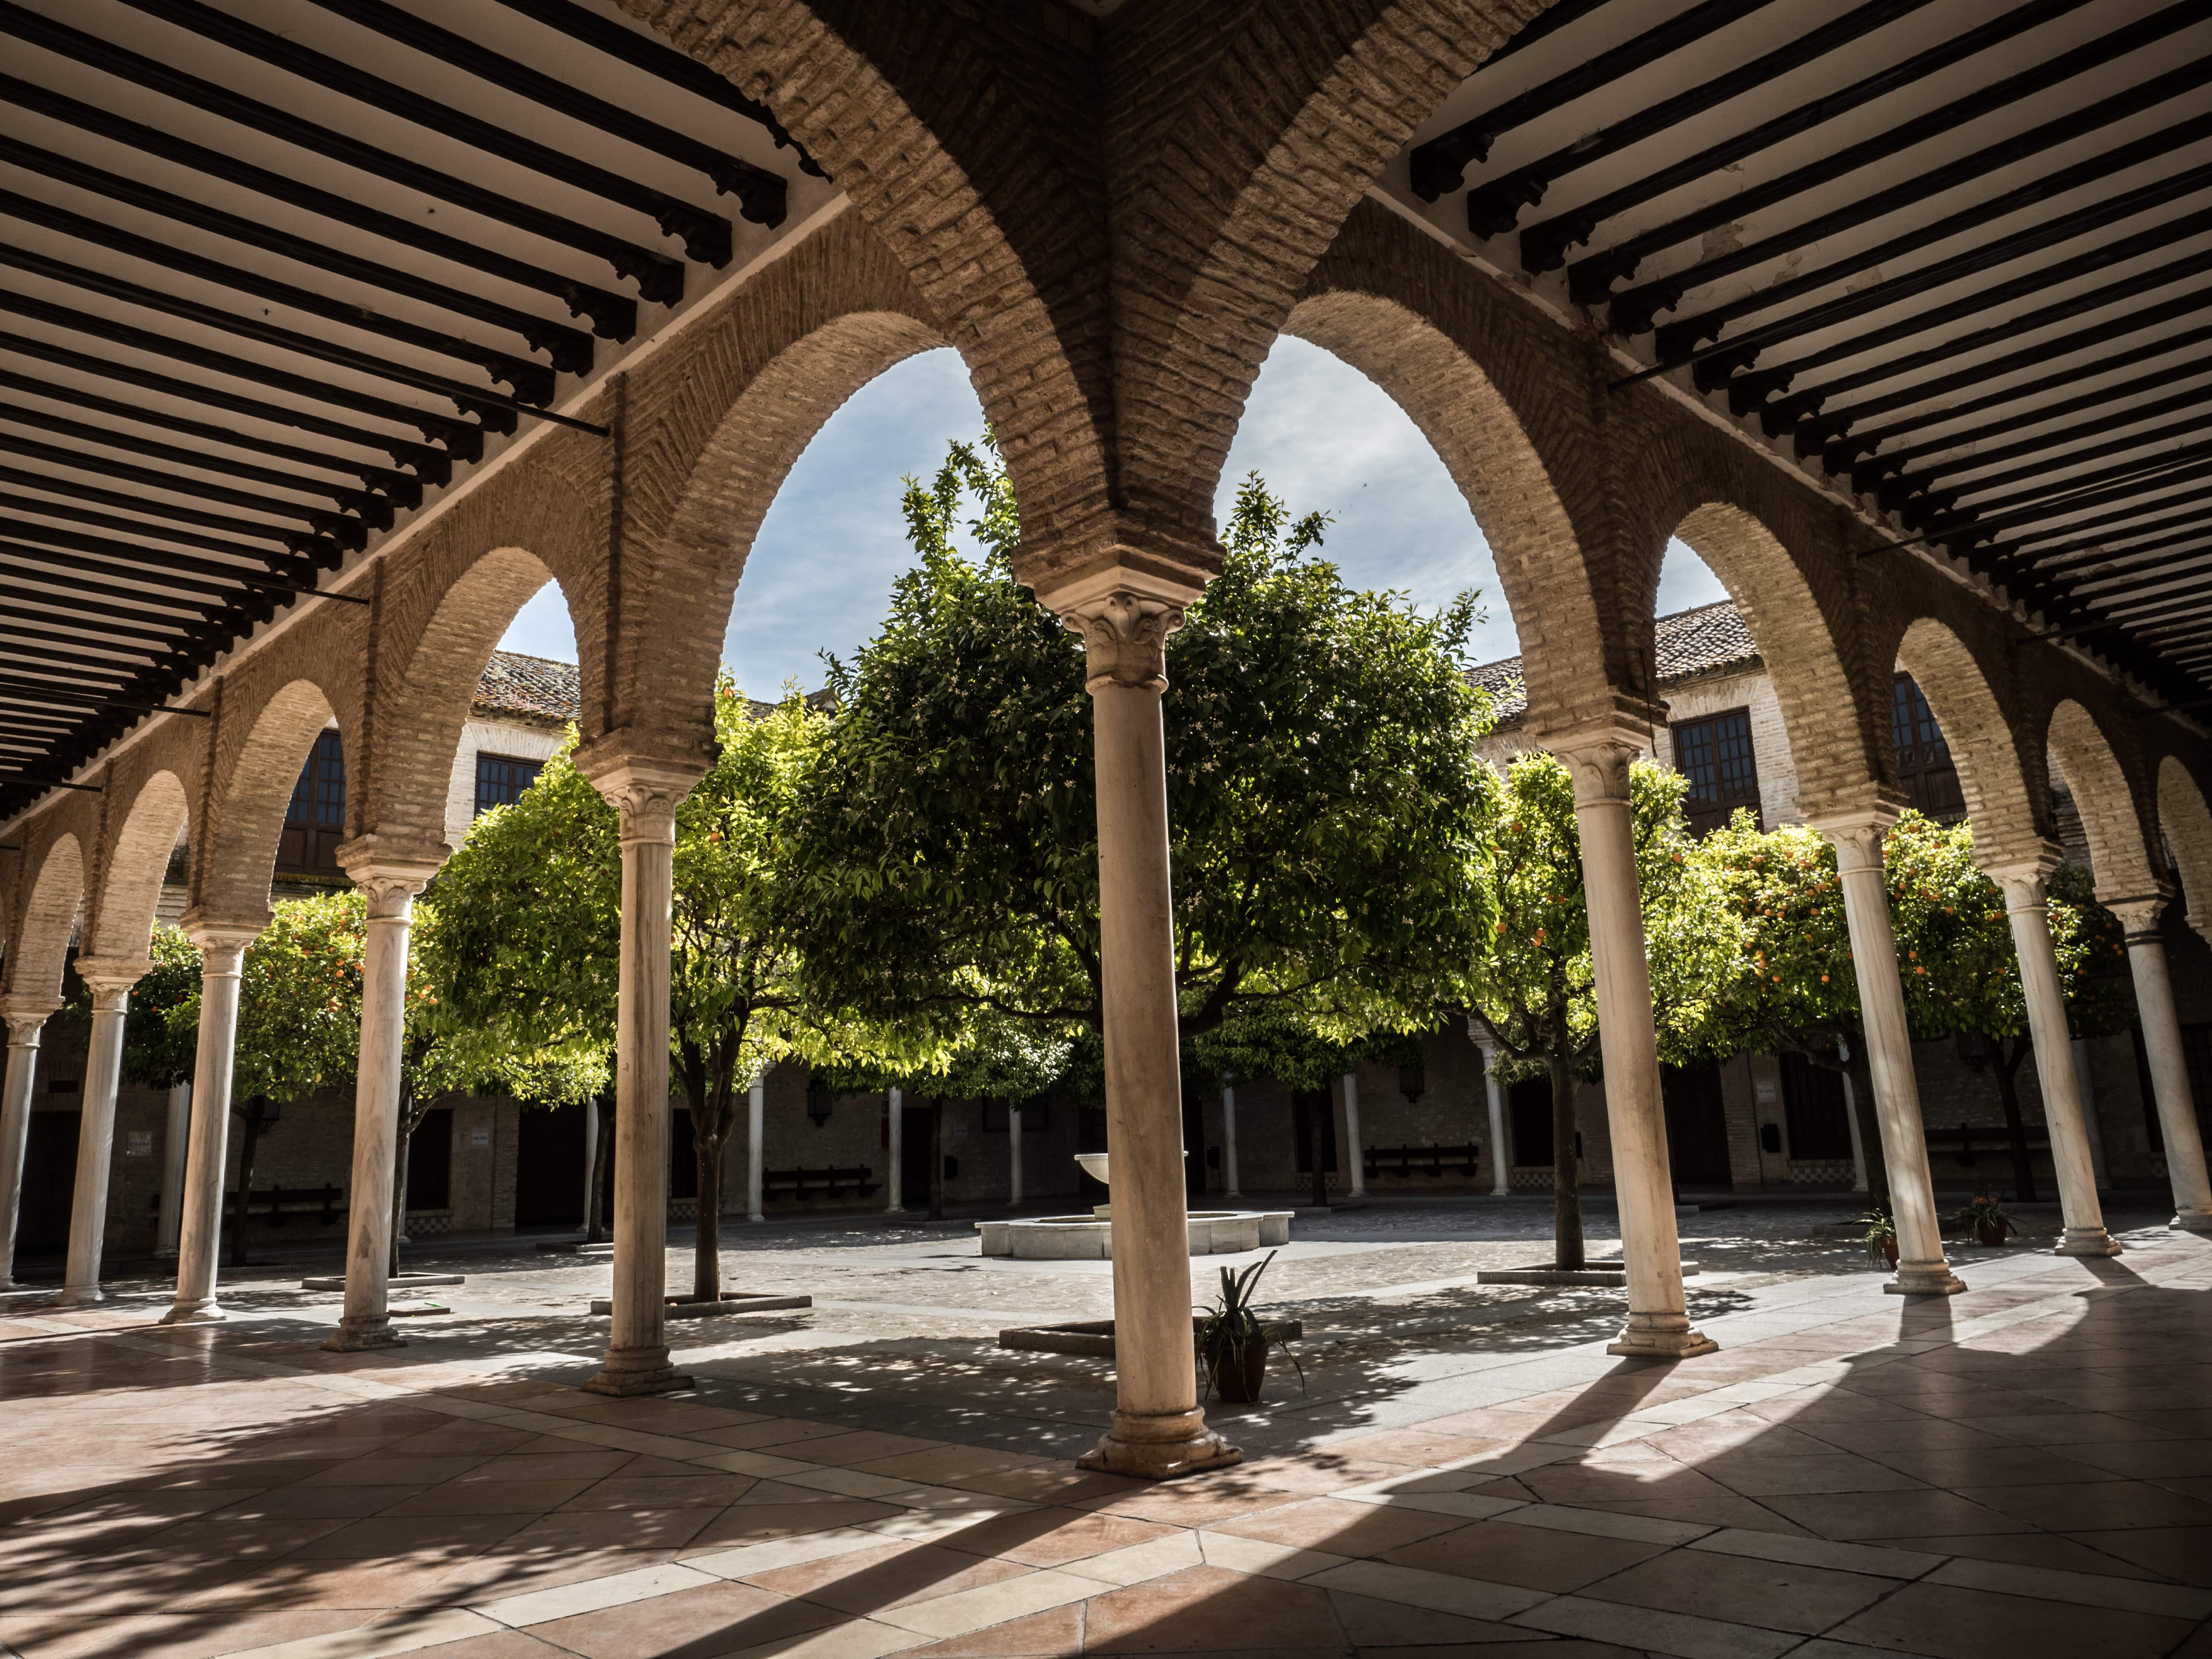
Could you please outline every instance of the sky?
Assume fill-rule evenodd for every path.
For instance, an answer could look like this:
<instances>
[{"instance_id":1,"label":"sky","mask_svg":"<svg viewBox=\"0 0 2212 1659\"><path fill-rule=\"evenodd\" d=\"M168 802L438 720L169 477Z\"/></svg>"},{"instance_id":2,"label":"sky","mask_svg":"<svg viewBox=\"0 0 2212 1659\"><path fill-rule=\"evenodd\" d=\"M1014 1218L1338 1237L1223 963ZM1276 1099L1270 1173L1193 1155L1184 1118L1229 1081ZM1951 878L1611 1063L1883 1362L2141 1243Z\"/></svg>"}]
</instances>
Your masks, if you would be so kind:
<instances>
[{"instance_id":1,"label":"sky","mask_svg":"<svg viewBox=\"0 0 2212 1659\"><path fill-rule=\"evenodd\" d=\"M788 681L811 690L823 681L822 650L849 658L881 623L893 579L911 562L899 509L904 476L933 474L950 441L980 437L984 418L958 356L948 347L913 357L869 383L829 420L795 465L763 523L736 598L724 654L739 684L754 696L772 696ZM1465 586L1477 589L1487 616L1471 640L1478 662L1514 655L1519 647L1488 547L1439 458L1407 416L1373 382L1322 349L1287 337L1279 340L1259 374L1224 470L1216 513L1224 520L1238 482L1256 470L1298 516L1316 508L1334 517L1323 549L1355 586L1399 589L1423 607L1443 605ZM574 662L574 635L558 587L550 584L518 613L501 648ZM1663 615L1726 597L1719 581L1686 546L1673 543L1662 569L1658 611Z\"/></svg>"}]
</instances>

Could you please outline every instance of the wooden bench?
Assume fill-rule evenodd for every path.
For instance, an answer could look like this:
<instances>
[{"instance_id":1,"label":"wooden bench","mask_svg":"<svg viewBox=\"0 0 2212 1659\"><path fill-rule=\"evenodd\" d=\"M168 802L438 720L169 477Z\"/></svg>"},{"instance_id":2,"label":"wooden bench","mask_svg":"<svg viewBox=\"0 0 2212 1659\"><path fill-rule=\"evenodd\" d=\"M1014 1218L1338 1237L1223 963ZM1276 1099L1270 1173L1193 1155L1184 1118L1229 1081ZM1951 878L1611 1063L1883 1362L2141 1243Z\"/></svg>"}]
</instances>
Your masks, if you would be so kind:
<instances>
[{"instance_id":1,"label":"wooden bench","mask_svg":"<svg viewBox=\"0 0 2212 1659\"><path fill-rule=\"evenodd\" d=\"M1477 1143L1456 1146L1403 1146L1392 1148L1370 1147L1364 1152L1364 1176L1370 1181L1382 1174L1432 1176L1462 1175L1469 1178L1477 1176L1480 1148Z\"/></svg>"},{"instance_id":2,"label":"wooden bench","mask_svg":"<svg viewBox=\"0 0 2212 1659\"><path fill-rule=\"evenodd\" d=\"M799 1198L851 1196L867 1199L880 1190L869 1165L847 1167L798 1168L763 1171L763 1197L787 1195Z\"/></svg>"},{"instance_id":3,"label":"wooden bench","mask_svg":"<svg viewBox=\"0 0 2212 1659\"><path fill-rule=\"evenodd\" d=\"M1948 1151L1960 1166L1973 1167L1978 1151L2009 1158L2012 1146L2010 1133L2003 1125L1972 1125L1947 1127L1929 1127L1925 1133L1930 1152ZM2050 1150L2047 1134L2030 1129L2026 1137L2026 1147L2031 1153Z\"/></svg>"},{"instance_id":4,"label":"wooden bench","mask_svg":"<svg viewBox=\"0 0 2212 1659\"><path fill-rule=\"evenodd\" d=\"M258 1215L264 1217L272 1227L283 1227L288 1215L313 1214L317 1224L327 1226L347 1221L348 1213L343 1190L327 1184L319 1188L288 1189L277 1187L241 1194L234 1192L227 1195L234 1215L242 1219Z\"/></svg>"}]
</instances>

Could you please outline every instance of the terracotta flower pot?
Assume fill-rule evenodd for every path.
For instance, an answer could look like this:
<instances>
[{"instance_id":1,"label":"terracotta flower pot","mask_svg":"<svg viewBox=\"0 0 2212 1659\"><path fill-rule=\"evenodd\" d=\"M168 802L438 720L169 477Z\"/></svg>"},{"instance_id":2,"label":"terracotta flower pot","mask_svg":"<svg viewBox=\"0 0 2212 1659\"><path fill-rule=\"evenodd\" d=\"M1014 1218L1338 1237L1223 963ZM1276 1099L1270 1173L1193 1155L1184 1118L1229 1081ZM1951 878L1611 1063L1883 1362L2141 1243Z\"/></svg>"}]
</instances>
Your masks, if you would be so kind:
<instances>
[{"instance_id":1,"label":"terracotta flower pot","mask_svg":"<svg viewBox=\"0 0 2212 1659\"><path fill-rule=\"evenodd\" d=\"M1267 1345L1262 1341L1255 1341L1236 1349L1226 1350L1215 1358L1210 1373L1215 1395L1225 1403L1258 1403L1265 1374Z\"/></svg>"},{"instance_id":2,"label":"terracotta flower pot","mask_svg":"<svg viewBox=\"0 0 2212 1659\"><path fill-rule=\"evenodd\" d=\"M2003 1224L1984 1221L1978 1223L1976 1230L1978 1243L1984 1247L2002 1247L2006 1242L2008 1231Z\"/></svg>"},{"instance_id":3,"label":"terracotta flower pot","mask_svg":"<svg viewBox=\"0 0 2212 1659\"><path fill-rule=\"evenodd\" d=\"M1897 1267L1899 1257L1899 1250L1897 1240L1893 1237L1883 1240L1883 1251L1888 1266L1893 1271Z\"/></svg>"}]
</instances>

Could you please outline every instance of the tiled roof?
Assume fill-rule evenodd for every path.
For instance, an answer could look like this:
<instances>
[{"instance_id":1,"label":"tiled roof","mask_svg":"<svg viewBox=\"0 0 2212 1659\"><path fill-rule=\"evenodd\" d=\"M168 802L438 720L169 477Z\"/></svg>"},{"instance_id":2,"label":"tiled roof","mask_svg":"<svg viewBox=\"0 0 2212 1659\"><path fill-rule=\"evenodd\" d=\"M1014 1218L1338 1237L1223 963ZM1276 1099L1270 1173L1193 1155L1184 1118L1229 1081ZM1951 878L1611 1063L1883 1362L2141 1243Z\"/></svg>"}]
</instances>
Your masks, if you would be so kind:
<instances>
[{"instance_id":1,"label":"tiled roof","mask_svg":"<svg viewBox=\"0 0 2212 1659\"><path fill-rule=\"evenodd\" d=\"M471 702L475 712L543 721L569 722L580 718L580 671L575 665L515 653L495 652L488 663Z\"/></svg>"},{"instance_id":2,"label":"tiled roof","mask_svg":"<svg viewBox=\"0 0 2212 1659\"><path fill-rule=\"evenodd\" d=\"M1748 629L1732 602L1724 600L1656 619L1655 632L1658 684L1662 686L1725 668L1751 666L1759 659ZM1525 713L1527 703L1520 657L1515 657L1477 667L1469 672L1473 682L1490 692L1496 720L1501 724L1517 720Z\"/></svg>"}]
</instances>

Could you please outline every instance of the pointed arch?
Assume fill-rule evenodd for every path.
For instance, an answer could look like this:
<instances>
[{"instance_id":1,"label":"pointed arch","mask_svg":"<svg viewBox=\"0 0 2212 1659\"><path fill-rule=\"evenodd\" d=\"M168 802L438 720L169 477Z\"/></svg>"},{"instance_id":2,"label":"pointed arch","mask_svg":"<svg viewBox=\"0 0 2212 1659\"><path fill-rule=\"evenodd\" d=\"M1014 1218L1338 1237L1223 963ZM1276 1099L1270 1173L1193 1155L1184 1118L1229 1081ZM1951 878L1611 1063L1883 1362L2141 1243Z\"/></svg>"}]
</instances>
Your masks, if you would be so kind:
<instances>
[{"instance_id":1,"label":"pointed arch","mask_svg":"<svg viewBox=\"0 0 2212 1659\"><path fill-rule=\"evenodd\" d=\"M1939 621L1923 616L1907 627L1897 647L1896 660L1919 686L1941 727L1957 769L1974 837L1978 863L2041 857L2051 846L2036 803L2041 794L2039 756L2032 769L1981 665L1960 636Z\"/></svg>"},{"instance_id":2,"label":"pointed arch","mask_svg":"<svg viewBox=\"0 0 2212 1659\"><path fill-rule=\"evenodd\" d=\"M6 991L9 996L59 1006L63 969L82 908L85 883L85 861L81 844L74 834L64 832L46 846L35 876L25 888L21 913L4 964Z\"/></svg>"},{"instance_id":3,"label":"pointed arch","mask_svg":"<svg viewBox=\"0 0 2212 1659\"><path fill-rule=\"evenodd\" d=\"M2152 860L2136 793L2116 748L2085 706L2070 699L2059 702L2051 713L2047 731L2047 750L2070 788L2087 838L2098 896L2106 902L2155 895L2164 885Z\"/></svg>"}]
</instances>

